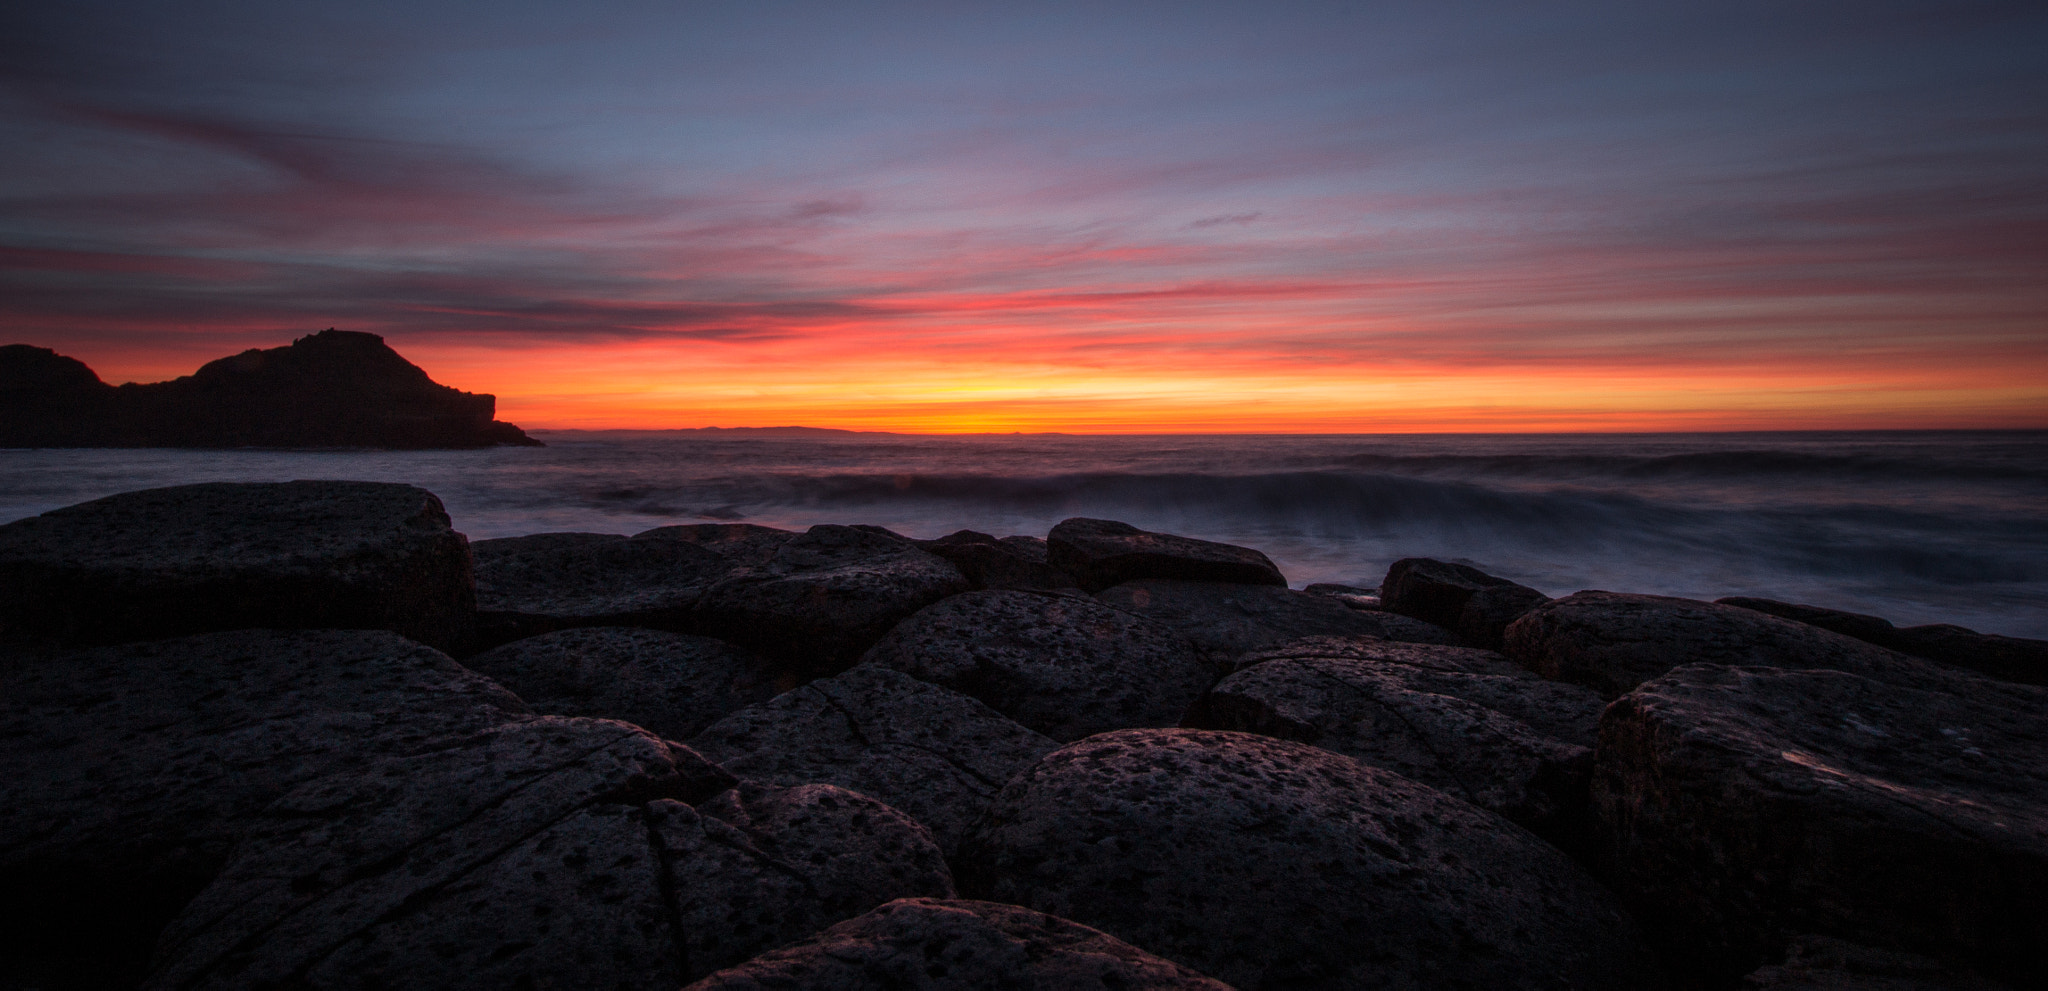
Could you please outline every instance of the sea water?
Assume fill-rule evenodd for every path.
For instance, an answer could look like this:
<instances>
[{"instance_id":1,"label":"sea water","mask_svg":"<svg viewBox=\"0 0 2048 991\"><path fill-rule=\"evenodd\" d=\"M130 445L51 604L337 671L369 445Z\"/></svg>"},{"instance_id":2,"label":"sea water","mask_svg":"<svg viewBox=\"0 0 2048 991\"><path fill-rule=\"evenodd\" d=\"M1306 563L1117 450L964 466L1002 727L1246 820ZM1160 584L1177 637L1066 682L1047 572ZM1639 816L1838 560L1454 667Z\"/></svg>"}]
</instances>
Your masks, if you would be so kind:
<instances>
[{"instance_id":1,"label":"sea water","mask_svg":"<svg viewBox=\"0 0 2048 991\"><path fill-rule=\"evenodd\" d=\"M1085 516L1257 548L1271 556L1291 581L1376 586L1391 561L1415 555L1464 562L1556 595L1589 588L1689 596L1755 595L1877 614L1902 625L1943 621L2008 635L2048 638L2048 432L1779 433L1623 435L1080 436L1040 435L929 436L796 431L534 432L548 447L416 452L235 450L0 450L0 520L11 520L116 492L191 482L360 479L413 483L436 493L471 540L553 531L628 533L672 523L738 521L796 529L819 523L871 523L924 539L961 529L1041 536L1064 517Z\"/></svg>"}]
</instances>

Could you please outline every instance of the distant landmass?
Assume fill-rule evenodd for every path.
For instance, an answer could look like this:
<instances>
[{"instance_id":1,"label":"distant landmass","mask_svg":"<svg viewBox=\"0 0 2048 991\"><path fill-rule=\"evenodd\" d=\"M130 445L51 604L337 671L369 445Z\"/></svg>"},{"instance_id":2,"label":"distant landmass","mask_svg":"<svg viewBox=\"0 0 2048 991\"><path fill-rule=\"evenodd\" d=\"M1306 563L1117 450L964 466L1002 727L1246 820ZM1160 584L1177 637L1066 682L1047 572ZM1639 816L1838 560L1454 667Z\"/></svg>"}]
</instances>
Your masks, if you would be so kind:
<instances>
[{"instance_id":1,"label":"distant landmass","mask_svg":"<svg viewBox=\"0 0 2048 991\"><path fill-rule=\"evenodd\" d=\"M84 363L46 348L17 344L0 347L0 447L335 447L405 449L475 448L502 445L540 446L516 425L495 420L495 397L440 385L373 334L330 329L273 349L253 349L208 363L192 375L161 383L109 385Z\"/></svg>"}]
</instances>

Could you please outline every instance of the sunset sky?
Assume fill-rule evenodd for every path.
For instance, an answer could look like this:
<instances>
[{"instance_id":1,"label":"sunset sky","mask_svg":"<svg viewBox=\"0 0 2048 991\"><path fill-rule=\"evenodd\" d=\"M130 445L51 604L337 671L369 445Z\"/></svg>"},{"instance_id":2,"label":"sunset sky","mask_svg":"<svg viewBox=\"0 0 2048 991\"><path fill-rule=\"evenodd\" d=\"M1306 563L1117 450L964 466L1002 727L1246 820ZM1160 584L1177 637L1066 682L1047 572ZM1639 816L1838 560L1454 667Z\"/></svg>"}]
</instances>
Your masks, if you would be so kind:
<instances>
[{"instance_id":1,"label":"sunset sky","mask_svg":"<svg viewBox=\"0 0 2048 991\"><path fill-rule=\"evenodd\" d=\"M499 395L501 418L536 428L801 424L899 430L1237 431L1588 430L2048 426L2048 4L1900 2L944 3L94 2L7 4L0 32L0 342L55 347L118 383L187 375L206 360L330 327L376 332L443 383Z\"/></svg>"}]
</instances>

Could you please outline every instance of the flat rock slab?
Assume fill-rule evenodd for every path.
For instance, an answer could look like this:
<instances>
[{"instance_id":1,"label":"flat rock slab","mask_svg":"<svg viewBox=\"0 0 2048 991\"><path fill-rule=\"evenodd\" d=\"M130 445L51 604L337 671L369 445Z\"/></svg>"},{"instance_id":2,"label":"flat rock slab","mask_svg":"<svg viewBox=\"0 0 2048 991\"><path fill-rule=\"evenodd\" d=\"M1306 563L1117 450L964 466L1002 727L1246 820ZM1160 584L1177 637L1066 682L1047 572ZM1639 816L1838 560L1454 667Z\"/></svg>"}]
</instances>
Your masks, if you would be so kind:
<instances>
[{"instance_id":1,"label":"flat rock slab","mask_svg":"<svg viewBox=\"0 0 2048 991\"><path fill-rule=\"evenodd\" d=\"M1585 591L1540 605L1507 628L1503 653L1545 677L1582 685L1613 699L1681 664L1701 663L1798 668L1823 668L1856 672L1904 684L1943 684L1942 671L1926 662L1820 628L1738 607L1672 597Z\"/></svg>"},{"instance_id":2,"label":"flat rock slab","mask_svg":"<svg viewBox=\"0 0 2048 991\"><path fill-rule=\"evenodd\" d=\"M1002 590L966 593L934 604L906 620L867 652L862 665L887 667L973 697L1023 725L1063 743L1116 728L1174 726L1187 706L1214 680L1211 666L1189 640L1165 626L1082 596Z\"/></svg>"},{"instance_id":3,"label":"flat rock slab","mask_svg":"<svg viewBox=\"0 0 2048 991\"><path fill-rule=\"evenodd\" d=\"M1082 925L1017 906L969 900L901 899L690 985L688 991L902 991L983 991L990 988L1055 989L1062 991L1230 991L1229 986Z\"/></svg>"},{"instance_id":4,"label":"flat rock slab","mask_svg":"<svg viewBox=\"0 0 2048 991\"><path fill-rule=\"evenodd\" d=\"M837 676L819 680L723 718L689 740L691 747L742 778L788 786L828 782L876 797L930 827L942 850L951 853L997 791L1016 773L1059 746L1056 742L1028 729L974 699L887 668L863 665Z\"/></svg>"},{"instance_id":5,"label":"flat rock slab","mask_svg":"<svg viewBox=\"0 0 2048 991\"><path fill-rule=\"evenodd\" d=\"M623 627L588 627L560 631L515 641L465 659L462 664L496 680L520 696L536 713L615 719L641 726L665 739L686 740L719 718L774 696L781 687L760 659L722 640L650 629Z\"/></svg>"},{"instance_id":6,"label":"flat rock slab","mask_svg":"<svg viewBox=\"0 0 2048 991\"><path fill-rule=\"evenodd\" d=\"M1020 904L1082 923L1242 988L1646 988L1659 986L1650 958L1613 898L1561 854L1510 823L1403 777L1316 747L1248 734L1189 730L1131 730L1096 736L1055 751L1004 789L961 857L962 887L975 897Z\"/></svg>"},{"instance_id":7,"label":"flat rock slab","mask_svg":"<svg viewBox=\"0 0 2048 991\"><path fill-rule=\"evenodd\" d=\"M1430 650L1462 652L1460 648L1392 645L1384 657L1360 657L1367 650L1268 659L1230 675L1194 703L1182 724L1188 728L1242 731L1312 744L1400 774L1515 821L1564 849L1584 849L1586 793L1593 757L1590 733L1606 703L1588 689L1540 679L1524 670L1513 675L1471 673L1403 663L1401 657ZM1579 731L1564 739L1540 730L1518 714Z\"/></svg>"},{"instance_id":8,"label":"flat rock slab","mask_svg":"<svg viewBox=\"0 0 2048 991\"><path fill-rule=\"evenodd\" d=\"M1619 886L1637 903L1673 958L1702 973L1740 976L1792 934L1813 933L1960 962L2020 986L2037 986L2048 974L2039 951L2048 939L2048 808L2048 691L1957 672L1941 688L1902 686L1840 671L1690 665L1644 684L1606 710L1591 794Z\"/></svg>"},{"instance_id":9,"label":"flat rock slab","mask_svg":"<svg viewBox=\"0 0 2048 991\"><path fill-rule=\"evenodd\" d=\"M1097 593L1097 599L1111 606L1140 615L1174 629L1195 642L1221 671L1234 667L1240 654L1307 636L1366 636L1421 643L1454 644L1458 638L1448 630L1395 613L1354 609L1333 598L1275 586L1149 579L1124 583Z\"/></svg>"},{"instance_id":10,"label":"flat rock slab","mask_svg":"<svg viewBox=\"0 0 2048 991\"><path fill-rule=\"evenodd\" d=\"M482 541L473 543L480 631L486 642L497 643L567 628L590 626L645 626L672 630L686 627L690 612L705 589L733 567L724 556L689 541L666 539L638 540L621 535L589 533L545 533Z\"/></svg>"},{"instance_id":11,"label":"flat rock slab","mask_svg":"<svg viewBox=\"0 0 2048 991\"><path fill-rule=\"evenodd\" d=\"M283 483L210 483L128 492L0 526L0 629L74 643L105 644L242 628L388 629L443 649L458 649L467 638L476 603L467 540L453 530L441 502L426 490L407 485L340 481L300 481Z\"/></svg>"},{"instance_id":12,"label":"flat rock slab","mask_svg":"<svg viewBox=\"0 0 2048 991\"><path fill-rule=\"evenodd\" d=\"M1812 625L1900 652L1975 671L2006 680L2039 685L2048 684L2048 641L1983 634L1958 625L1938 624L1899 628L1881 617L1755 597L1726 597L1715 601L1719 604L1741 607Z\"/></svg>"},{"instance_id":13,"label":"flat rock slab","mask_svg":"<svg viewBox=\"0 0 2048 991\"><path fill-rule=\"evenodd\" d=\"M1039 538L1017 536L1002 538L969 530L962 530L934 540L916 541L918 546L955 564L976 590L995 588L1048 590L1079 587L1074 577L1050 565L1045 541Z\"/></svg>"},{"instance_id":14,"label":"flat rock slab","mask_svg":"<svg viewBox=\"0 0 2048 991\"><path fill-rule=\"evenodd\" d=\"M1423 558L1400 559L1391 565L1379 593L1381 607L1453 630L1467 645L1498 650L1502 644L1503 631L1510 623L1550 598L1541 592L1466 565Z\"/></svg>"},{"instance_id":15,"label":"flat rock slab","mask_svg":"<svg viewBox=\"0 0 2048 991\"><path fill-rule=\"evenodd\" d=\"M1141 530L1120 522L1073 517L1055 526L1046 538L1050 564L1076 577L1087 591L1098 591L1126 581L1156 578L1286 586L1285 579L1263 552L1239 546Z\"/></svg>"},{"instance_id":16,"label":"flat rock slab","mask_svg":"<svg viewBox=\"0 0 2048 991\"><path fill-rule=\"evenodd\" d=\"M900 896L950 894L949 878L928 834L879 802L823 785L800 794L700 795L690 771L701 759L630 724L539 716L500 726L448 748L310 782L279 800L222 873L165 931L147 989L274 987L402 989L538 987L669 988ZM685 805L682 798L725 804L743 823L733 824Z\"/></svg>"}]
</instances>

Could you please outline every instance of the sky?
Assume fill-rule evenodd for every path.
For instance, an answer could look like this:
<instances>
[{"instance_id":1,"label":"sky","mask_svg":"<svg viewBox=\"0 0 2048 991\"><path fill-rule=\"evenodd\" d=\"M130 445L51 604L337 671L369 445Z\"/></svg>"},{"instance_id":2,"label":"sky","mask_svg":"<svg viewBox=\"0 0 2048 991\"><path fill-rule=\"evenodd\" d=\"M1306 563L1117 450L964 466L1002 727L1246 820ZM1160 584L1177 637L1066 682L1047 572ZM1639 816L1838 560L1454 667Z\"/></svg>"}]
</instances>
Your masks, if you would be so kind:
<instances>
[{"instance_id":1,"label":"sky","mask_svg":"<svg viewBox=\"0 0 2048 991\"><path fill-rule=\"evenodd\" d=\"M377 333L444 384L498 395L500 417L533 428L804 425L917 431L1336 432L2048 427L2048 6L2035 3L1856 2L832 3L68 0L5 6L0 32L0 342L55 347L115 382L172 379L215 357L333 327Z\"/></svg>"}]
</instances>

